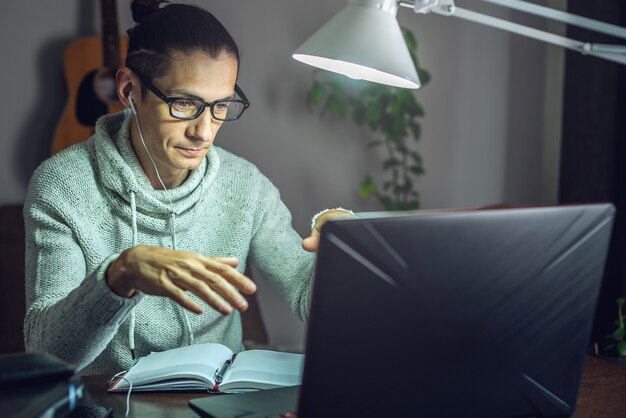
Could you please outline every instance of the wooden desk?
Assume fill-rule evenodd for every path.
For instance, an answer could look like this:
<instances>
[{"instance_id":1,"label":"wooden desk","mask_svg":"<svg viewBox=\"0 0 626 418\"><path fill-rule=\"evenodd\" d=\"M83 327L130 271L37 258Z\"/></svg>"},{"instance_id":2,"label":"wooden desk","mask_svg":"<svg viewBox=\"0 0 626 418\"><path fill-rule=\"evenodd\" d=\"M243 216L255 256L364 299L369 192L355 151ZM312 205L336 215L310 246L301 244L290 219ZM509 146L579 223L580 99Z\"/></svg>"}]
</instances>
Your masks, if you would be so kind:
<instances>
[{"instance_id":1,"label":"wooden desk","mask_svg":"<svg viewBox=\"0 0 626 418\"><path fill-rule=\"evenodd\" d=\"M626 416L626 365L610 363L601 359L589 356L586 363L574 418L622 418ZM209 396L203 393L131 393L131 417L167 418L172 417L198 417L188 406L188 400L195 398ZM100 405L113 408L115 418L123 417L126 409L126 395L121 393L108 394L104 385L110 376L84 376L83 381L86 388L86 403L94 405Z\"/></svg>"},{"instance_id":2,"label":"wooden desk","mask_svg":"<svg viewBox=\"0 0 626 418\"><path fill-rule=\"evenodd\" d=\"M132 392L130 399L130 410L129 417L154 418L196 418L200 417L196 413L192 411L188 405L188 401L194 398L211 396L205 393L148 393ZM85 400L84 404L105 406L113 409L113 418L123 418L126 411L126 401L127 397L125 393L107 393L106 384L110 376L93 375L95 376L84 376L82 379L86 389Z\"/></svg>"},{"instance_id":3,"label":"wooden desk","mask_svg":"<svg viewBox=\"0 0 626 418\"><path fill-rule=\"evenodd\" d=\"M626 364L621 364L611 363L596 357L588 356L586 362L578 398L576 411L573 417L578 418L617 418L626 416Z\"/></svg>"}]
</instances>

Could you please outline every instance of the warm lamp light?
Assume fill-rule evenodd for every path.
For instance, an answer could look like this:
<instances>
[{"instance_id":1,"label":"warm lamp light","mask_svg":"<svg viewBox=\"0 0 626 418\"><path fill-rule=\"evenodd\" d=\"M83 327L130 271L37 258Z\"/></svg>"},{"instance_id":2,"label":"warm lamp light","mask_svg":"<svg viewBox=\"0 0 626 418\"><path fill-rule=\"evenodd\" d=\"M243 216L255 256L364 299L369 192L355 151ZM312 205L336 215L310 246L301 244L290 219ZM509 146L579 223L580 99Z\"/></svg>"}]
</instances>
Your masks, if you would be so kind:
<instances>
[{"instance_id":1,"label":"warm lamp light","mask_svg":"<svg viewBox=\"0 0 626 418\"><path fill-rule=\"evenodd\" d=\"M292 58L316 67L342 74L354 79L362 79L394 86L415 89L421 87L417 73L396 18L398 7L396 0L348 0L348 6L328 22L295 51Z\"/></svg>"},{"instance_id":2,"label":"warm lamp light","mask_svg":"<svg viewBox=\"0 0 626 418\"><path fill-rule=\"evenodd\" d=\"M626 65L626 47L622 45L595 44L571 39L504 20L456 7L453 0L348 0L348 5L295 51L293 58L310 65L354 78L405 88L420 88L420 83L413 63L396 19L398 6L411 8L417 13L431 13L462 18L574 50L583 53ZM618 26L601 22L519 0L482 0L501 6L617 37L626 39L626 29Z\"/></svg>"}]
</instances>

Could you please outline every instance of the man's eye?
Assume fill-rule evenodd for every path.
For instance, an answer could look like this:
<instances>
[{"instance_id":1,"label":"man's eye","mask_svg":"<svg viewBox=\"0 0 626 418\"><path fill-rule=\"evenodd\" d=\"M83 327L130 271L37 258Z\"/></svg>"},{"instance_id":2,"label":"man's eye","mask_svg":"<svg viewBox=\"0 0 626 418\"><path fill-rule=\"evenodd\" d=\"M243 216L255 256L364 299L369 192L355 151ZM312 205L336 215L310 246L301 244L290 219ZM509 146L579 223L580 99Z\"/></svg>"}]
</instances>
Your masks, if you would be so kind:
<instances>
[{"instance_id":1,"label":"man's eye","mask_svg":"<svg viewBox=\"0 0 626 418\"><path fill-rule=\"evenodd\" d=\"M176 100L175 103L174 103L177 108L183 110L194 106L192 102L188 100Z\"/></svg>"},{"instance_id":2,"label":"man's eye","mask_svg":"<svg viewBox=\"0 0 626 418\"><path fill-rule=\"evenodd\" d=\"M226 111L228 108L228 104L226 103L216 103L214 106L215 111Z\"/></svg>"}]
</instances>

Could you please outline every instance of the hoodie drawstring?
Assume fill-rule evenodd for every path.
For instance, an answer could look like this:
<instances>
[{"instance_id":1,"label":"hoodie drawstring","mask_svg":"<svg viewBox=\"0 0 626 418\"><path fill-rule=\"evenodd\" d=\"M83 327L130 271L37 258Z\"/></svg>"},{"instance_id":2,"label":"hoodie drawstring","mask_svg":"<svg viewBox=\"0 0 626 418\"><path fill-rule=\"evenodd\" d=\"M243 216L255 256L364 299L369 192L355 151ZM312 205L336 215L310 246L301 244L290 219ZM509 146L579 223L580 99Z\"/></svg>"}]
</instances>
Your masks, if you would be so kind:
<instances>
[{"instance_id":1,"label":"hoodie drawstring","mask_svg":"<svg viewBox=\"0 0 626 418\"><path fill-rule=\"evenodd\" d=\"M135 192L131 190L130 192L131 202L132 231L132 247L137 246L137 224L136 203ZM130 313L130 318L129 329L128 334L129 346L131 353L133 359L135 359L135 340L134 336L136 316L134 306Z\"/></svg>"},{"instance_id":2,"label":"hoodie drawstring","mask_svg":"<svg viewBox=\"0 0 626 418\"><path fill-rule=\"evenodd\" d=\"M137 245L138 238L137 227L137 213L135 192L131 190L130 193L130 197L132 225L132 245L133 247ZM133 307L130 312L130 316L128 336L129 347L131 352L132 358L135 359L135 322L136 324L135 308ZM187 310L178 305L178 307L182 315L184 324L187 331L187 345L190 345L194 343L194 336L191 327L190 319ZM175 222L176 216L175 212L172 210L170 217L170 234L172 242L172 249L177 250L176 231Z\"/></svg>"},{"instance_id":3,"label":"hoodie drawstring","mask_svg":"<svg viewBox=\"0 0 626 418\"><path fill-rule=\"evenodd\" d=\"M172 248L173 250L177 250L176 236L176 232L175 223L176 215L174 211L172 211L170 215L170 232L172 243Z\"/></svg>"},{"instance_id":4,"label":"hoodie drawstring","mask_svg":"<svg viewBox=\"0 0 626 418\"><path fill-rule=\"evenodd\" d=\"M191 327L189 315L187 310L178 305L179 310L183 318L183 320L188 332L187 344L190 345L194 343L194 336ZM177 248L176 233L176 229L175 225L176 215L174 211L172 211L170 217L170 232L172 243L172 249L176 250Z\"/></svg>"}]
</instances>

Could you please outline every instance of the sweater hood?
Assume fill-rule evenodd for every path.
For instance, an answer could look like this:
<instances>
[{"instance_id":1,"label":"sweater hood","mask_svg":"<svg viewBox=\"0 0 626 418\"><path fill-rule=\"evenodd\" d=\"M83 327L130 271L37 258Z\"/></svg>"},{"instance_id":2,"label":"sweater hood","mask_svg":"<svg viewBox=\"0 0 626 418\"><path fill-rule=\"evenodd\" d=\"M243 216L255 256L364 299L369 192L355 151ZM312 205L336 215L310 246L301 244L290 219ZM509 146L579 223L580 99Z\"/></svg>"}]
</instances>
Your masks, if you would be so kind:
<instances>
[{"instance_id":1,"label":"sweater hood","mask_svg":"<svg viewBox=\"0 0 626 418\"><path fill-rule=\"evenodd\" d=\"M133 247L140 244L138 230L139 224L144 228L165 232L169 229L172 249L177 250L177 229L185 230L193 226L198 210L191 210L203 197L205 188L213 182L219 168L219 158L216 150L212 146L197 169L193 170L183 184L172 190L155 190L142 169L133 148L130 138L130 124L132 119L127 111L102 116L96 123L96 131L91 142L93 152L92 157L97 168L96 172L101 186L110 191L120 199L113 203L118 211L130 218L131 230L131 243ZM135 359L135 332L136 314L133 308L130 313L128 336L129 349ZM184 326L187 331L186 340L187 344L193 344L194 337L187 311L177 304Z\"/></svg>"},{"instance_id":2,"label":"sweater hood","mask_svg":"<svg viewBox=\"0 0 626 418\"><path fill-rule=\"evenodd\" d=\"M178 187L170 190L158 190L154 189L142 168L133 149L130 137L130 125L132 118L129 112L123 111L103 116L97 121L94 137L92 142L95 164L98 168L97 173L101 185L112 192L129 205L131 204L131 191L135 194L137 210L139 214L150 215L160 214L159 218L170 215L173 211L179 220L184 221L184 214L190 210L202 197L204 188L208 187L214 180L217 174L220 163L217 151L212 147L197 169L193 170L185 182Z\"/></svg>"}]
</instances>

